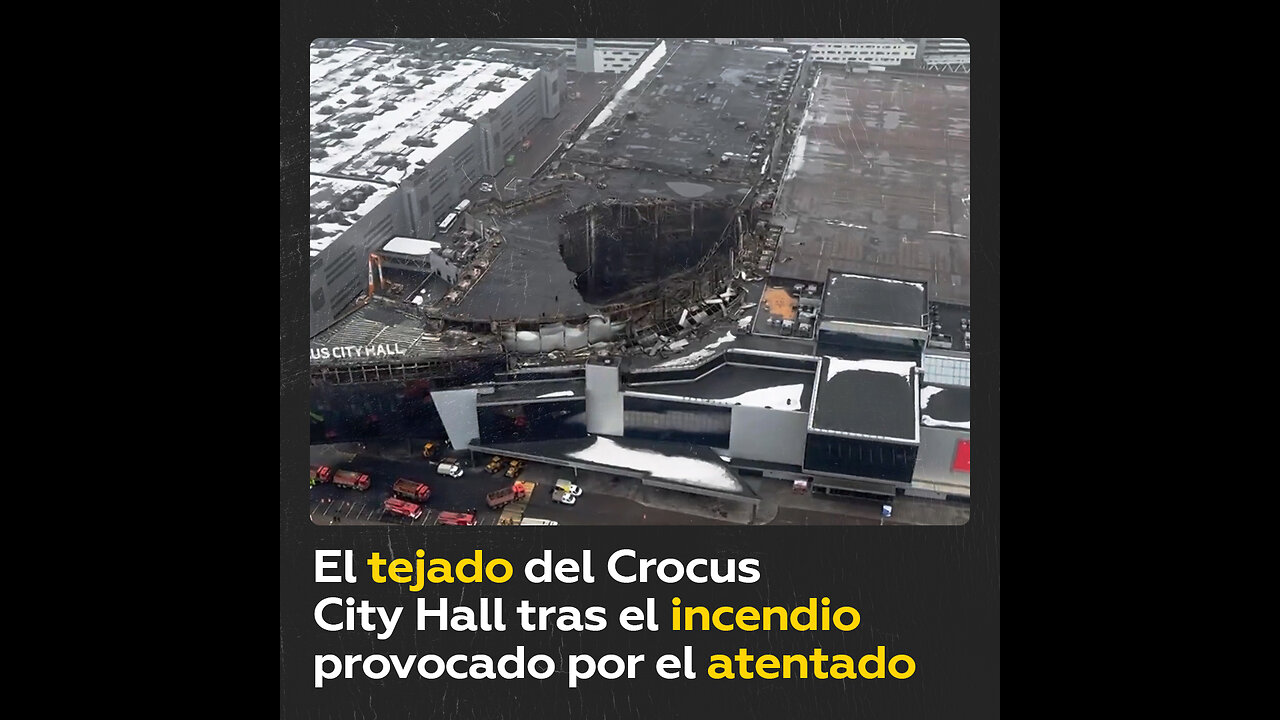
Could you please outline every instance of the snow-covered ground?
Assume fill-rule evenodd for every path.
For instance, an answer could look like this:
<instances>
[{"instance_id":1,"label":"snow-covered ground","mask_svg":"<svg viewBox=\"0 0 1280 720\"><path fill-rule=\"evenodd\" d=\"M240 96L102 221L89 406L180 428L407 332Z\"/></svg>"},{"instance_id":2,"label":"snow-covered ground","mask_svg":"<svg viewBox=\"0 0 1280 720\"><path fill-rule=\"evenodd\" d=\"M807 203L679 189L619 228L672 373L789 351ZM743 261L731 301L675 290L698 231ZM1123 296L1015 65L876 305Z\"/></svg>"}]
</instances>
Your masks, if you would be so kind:
<instances>
[{"instance_id":1,"label":"snow-covered ground","mask_svg":"<svg viewBox=\"0 0 1280 720\"><path fill-rule=\"evenodd\" d=\"M731 492L742 492L743 485L722 466L709 462L692 458L667 456L659 453L628 448L606 437L595 437L592 445L580 451L569 453L569 457L606 466L621 467L648 472L654 477L707 488Z\"/></svg>"}]
</instances>

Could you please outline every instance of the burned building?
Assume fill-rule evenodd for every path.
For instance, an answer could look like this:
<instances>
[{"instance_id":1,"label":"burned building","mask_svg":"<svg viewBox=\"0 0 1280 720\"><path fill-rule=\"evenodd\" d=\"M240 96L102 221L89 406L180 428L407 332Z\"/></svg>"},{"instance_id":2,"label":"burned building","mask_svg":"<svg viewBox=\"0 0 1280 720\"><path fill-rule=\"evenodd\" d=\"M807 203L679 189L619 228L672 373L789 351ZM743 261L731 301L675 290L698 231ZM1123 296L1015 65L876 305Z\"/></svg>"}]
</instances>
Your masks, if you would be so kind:
<instances>
[{"instance_id":1,"label":"burned building","mask_svg":"<svg viewBox=\"0 0 1280 720\"><path fill-rule=\"evenodd\" d=\"M397 271L420 269L419 285L376 294L313 340L313 411L323 418L344 418L340 432L443 433L456 448L610 472L665 487L752 502L742 476L763 476L807 483L815 492L882 498L908 493L940 498L969 497L967 86L924 86L920 106L887 78L874 79L880 121L865 118L857 92L819 112L813 106L854 80L820 80L813 96L804 59L773 51L667 39L658 43L583 117L561 119L560 147L525 176L490 176L466 190L464 221L433 238L399 237L382 250ZM857 145L834 123L858 115L861 138L871 133L864 168L856 165ZM409 392L384 396L379 382L427 387L428 403ZM376 347L389 340L405 352L379 356ZM888 183L898 192L872 195L876 183ZM364 384L377 400L359 395ZM917 110L930 124L913 122Z\"/></svg>"},{"instance_id":2,"label":"burned building","mask_svg":"<svg viewBox=\"0 0 1280 720\"><path fill-rule=\"evenodd\" d=\"M671 275L692 269L717 257L727 259L733 243L728 241L735 231L734 222L736 208L727 201L714 202L658 200L636 203L610 202L581 208L562 219L561 253L569 270L576 274L574 286L588 302L605 304L630 291L656 283Z\"/></svg>"}]
</instances>

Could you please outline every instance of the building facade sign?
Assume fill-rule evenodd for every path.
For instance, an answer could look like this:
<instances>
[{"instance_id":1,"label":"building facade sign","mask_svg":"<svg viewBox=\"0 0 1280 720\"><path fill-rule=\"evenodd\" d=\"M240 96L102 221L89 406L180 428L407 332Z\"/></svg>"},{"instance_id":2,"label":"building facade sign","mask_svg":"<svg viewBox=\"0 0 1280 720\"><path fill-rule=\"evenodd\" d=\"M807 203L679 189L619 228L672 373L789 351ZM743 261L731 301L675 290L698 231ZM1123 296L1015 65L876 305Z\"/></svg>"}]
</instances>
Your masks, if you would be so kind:
<instances>
[{"instance_id":1,"label":"building facade sign","mask_svg":"<svg viewBox=\"0 0 1280 720\"><path fill-rule=\"evenodd\" d=\"M310 348L310 360L312 360L385 357L406 355L406 350L397 343L379 344L364 346L347 346Z\"/></svg>"}]
</instances>

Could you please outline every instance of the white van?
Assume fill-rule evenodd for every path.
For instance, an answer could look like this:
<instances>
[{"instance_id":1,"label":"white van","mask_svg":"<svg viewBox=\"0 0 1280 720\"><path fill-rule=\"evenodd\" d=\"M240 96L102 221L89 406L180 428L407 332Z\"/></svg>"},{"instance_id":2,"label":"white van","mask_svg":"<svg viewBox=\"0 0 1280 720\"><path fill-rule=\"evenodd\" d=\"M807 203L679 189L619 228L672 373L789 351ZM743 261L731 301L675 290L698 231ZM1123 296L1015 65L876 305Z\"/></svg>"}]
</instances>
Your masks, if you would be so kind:
<instances>
[{"instance_id":1,"label":"white van","mask_svg":"<svg viewBox=\"0 0 1280 720\"><path fill-rule=\"evenodd\" d=\"M441 462L436 467L437 474L446 475L455 478L461 477L464 473L463 469L457 465Z\"/></svg>"},{"instance_id":2,"label":"white van","mask_svg":"<svg viewBox=\"0 0 1280 720\"><path fill-rule=\"evenodd\" d=\"M567 494L577 497L581 496L583 491L580 487L564 479L558 479L555 484L555 489L559 490Z\"/></svg>"},{"instance_id":3,"label":"white van","mask_svg":"<svg viewBox=\"0 0 1280 720\"><path fill-rule=\"evenodd\" d=\"M554 526L559 525L557 521L535 518L526 517L521 520L520 525L523 526Z\"/></svg>"}]
</instances>

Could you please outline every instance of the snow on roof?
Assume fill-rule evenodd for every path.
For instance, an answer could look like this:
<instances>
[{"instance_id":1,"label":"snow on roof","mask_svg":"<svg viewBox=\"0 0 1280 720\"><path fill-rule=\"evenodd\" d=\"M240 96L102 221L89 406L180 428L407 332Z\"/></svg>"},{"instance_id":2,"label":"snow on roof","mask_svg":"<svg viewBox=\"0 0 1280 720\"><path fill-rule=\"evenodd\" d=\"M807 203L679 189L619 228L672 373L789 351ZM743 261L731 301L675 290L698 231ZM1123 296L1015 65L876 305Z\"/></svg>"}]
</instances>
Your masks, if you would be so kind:
<instances>
[{"instance_id":1,"label":"snow on roof","mask_svg":"<svg viewBox=\"0 0 1280 720\"><path fill-rule=\"evenodd\" d=\"M849 273L842 273L840 274L833 274L827 285L828 289L834 286L837 280L842 277L849 278L867 280L874 280L883 282L909 285L923 290L924 286L922 283L861 274Z\"/></svg>"},{"instance_id":2,"label":"snow on roof","mask_svg":"<svg viewBox=\"0 0 1280 720\"><path fill-rule=\"evenodd\" d=\"M795 142L787 163L782 182L783 186L796 175L802 167L804 162L804 153L807 142L808 135L806 131L813 119L817 110L817 103L809 102L802 117L801 122L795 134ZM817 87L817 79L821 73L819 69L819 75L815 76L814 87Z\"/></svg>"},{"instance_id":3,"label":"snow on roof","mask_svg":"<svg viewBox=\"0 0 1280 720\"><path fill-rule=\"evenodd\" d=\"M571 397L575 395L574 391L568 390L560 391L537 395L537 398L568 397Z\"/></svg>"},{"instance_id":4,"label":"snow on roof","mask_svg":"<svg viewBox=\"0 0 1280 720\"><path fill-rule=\"evenodd\" d=\"M310 120L313 128L323 122L334 129L328 132L312 132L326 156L311 160L312 172L375 178L397 185L448 148L471 129L470 123L443 116L444 111L453 108L473 119L498 106L524 86L537 71L503 62L458 61L450 65L439 61L418 68L422 62L412 52L374 51L364 48L344 48L324 58L312 51ZM407 153L406 138L435 134L436 147L415 146ZM396 156L408 162L402 169L394 165L381 165L376 162L384 156ZM481 89L482 83L499 82L502 90ZM398 63L407 59L415 64L402 68ZM517 73L519 77L505 77L497 73ZM392 62L376 63L380 58L389 58ZM422 84L426 77L434 82L430 85ZM401 75L404 82L392 82Z\"/></svg>"},{"instance_id":5,"label":"snow on roof","mask_svg":"<svg viewBox=\"0 0 1280 720\"><path fill-rule=\"evenodd\" d=\"M908 383L912 383L912 377L916 366L914 362L908 361L893 361L877 359L849 360L827 356L828 364L825 380L829 382L838 374L848 371L864 371L896 374L902 376Z\"/></svg>"},{"instance_id":6,"label":"snow on roof","mask_svg":"<svg viewBox=\"0 0 1280 720\"><path fill-rule=\"evenodd\" d=\"M570 457L602 465L628 468L647 472L654 477L706 488L734 492L742 492L742 484L724 467L707 461L686 457L673 456L625 447L606 437L595 437L593 444L579 451L567 453Z\"/></svg>"},{"instance_id":7,"label":"snow on roof","mask_svg":"<svg viewBox=\"0 0 1280 720\"><path fill-rule=\"evenodd\" d=\"M921 414L921 423L927 426L934 427L945 427L970 430L970 421L960 422L954 422L935 419L926 414Z\"/></svg>"},{"instance_id":8,"label":"snow on roof","mask_svg":"<svg viewBox=\"0 0 1280 720\"><path fill-rule=\"evenodd\" d=\"M639 85L644 79L658 64L661 59L666 55L667 49L665 41L658 44L638 65L630 76L617 91L614 97L598 115L588 127L588 132L604 122L610 117L624 95ZM590 133L584 133L584 138Z\"/></svg>"},{"instance_id":9,"label":"snow on roof","mask_svg":"<svg viewBox=\"0 0 1280 720\"><path fill-rule=\"evenodd\" d=\"M653 366L655 368L669 367L690 364L696 364L706 359L713 357L717 354L716 349L721 345L735 340L734 334L730 331L716 341L697 351L687 356L676 358L662 362Z\"/></svg>"},{"instance_id":10,"label":"snow on roof","mask_svg":"<svg viewBox=\"0 0 1280 720\"><path fill-rule=\"evenodd\" d=\"M320 230L323 236L311 238L310 245L312 249L322 250L330 244L349 227L396 192L396 188L375 182L318 175L310 175L311 228ZM342 210L338 207L341 200L357 190L367 193L359 205L349 210ZM331 221L322 222L320 218L334 210L341 212L344 222Z\"/></svg>"},{"instance_id":11,"label":"snow on roof","mask_svg":"<svg viewBox=\"0 0 1280 720\"><path fill-rule=\"evenodd\" d=\"M408 255L425 256L441 247L441 243L433 241L408 237L397 236L389 240L381 249L386 252Z\"/></svg>"},{"instance_id":12,"label":"snow on roof","mask_svg":"<svg viewBox=\"0 0 1280 720\"><path fill-rule=\"evenodd\" d=\"M935 395L945 389L941 387L931 386L927 386L922 389L920 394L921 400L921 410L927 407L930 399Z\"/></svg>"},{"instance_id":13,"label":"snow on roof","mask_svg":"<svg viewBox=\"0 0 1280 720\"><path fill-rule=\"evenodd\" d=\"M926 386L921 389L920 396L921 422L927 426L938 427L945 427L965 429L971 429L969 420L961 422L942 420L936 419L930 416L925 412L932 397L945 390L943 387L931 386Z\"/></svg>"}]
</instances>

